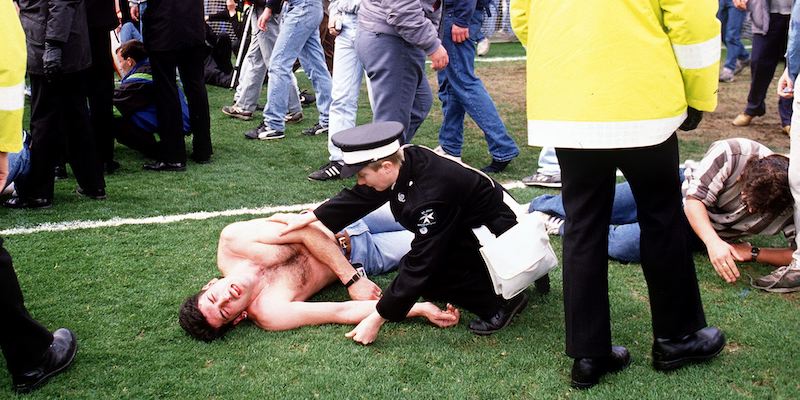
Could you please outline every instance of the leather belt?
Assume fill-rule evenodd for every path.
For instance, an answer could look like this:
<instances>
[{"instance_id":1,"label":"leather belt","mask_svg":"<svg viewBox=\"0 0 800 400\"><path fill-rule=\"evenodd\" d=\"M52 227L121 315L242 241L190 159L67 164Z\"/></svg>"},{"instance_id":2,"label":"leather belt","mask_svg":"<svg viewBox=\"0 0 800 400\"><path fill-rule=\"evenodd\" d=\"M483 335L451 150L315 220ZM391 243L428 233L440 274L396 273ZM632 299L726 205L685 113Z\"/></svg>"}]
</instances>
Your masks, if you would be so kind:
<instances>
[{"instance_id":1,"label":"leather belt","mask_svg":"<svg viewBox=\"0 0 800 400\"><path fill-rule=\"evenodd\" d=\"M335 235L335 237L344 254L345 257L349 260L351 253L352 248L351 245L351 240L350 236L346 231L342 231L342 232Z\"/></svg>"}]
</instances>

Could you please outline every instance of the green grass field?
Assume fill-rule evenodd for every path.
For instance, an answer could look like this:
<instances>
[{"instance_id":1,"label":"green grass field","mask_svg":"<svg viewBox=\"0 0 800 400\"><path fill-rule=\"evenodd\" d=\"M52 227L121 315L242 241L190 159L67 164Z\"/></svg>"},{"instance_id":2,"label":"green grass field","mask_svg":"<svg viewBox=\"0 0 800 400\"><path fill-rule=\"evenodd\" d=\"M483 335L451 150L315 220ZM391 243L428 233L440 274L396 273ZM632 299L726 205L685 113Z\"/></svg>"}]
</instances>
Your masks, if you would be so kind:
<instances>
[{"instance_id":1,"label":"green grass field","mask_svg":"<svg viewBox=\"0 0 800 400\"><path fill-rule=\"evenodd\" d=\"M716 276L704 253L695 256L708 322L724 329L730 343L721 356L707 365L689 367L669 374L655 372L650 366L651 328L646 286L639 266L611 262L609 275L615 343L628 346L635 360L626 372L606 377L603 384L587 392L568 388L571 361L563 353L564 334L560 268L553 272L553 292L545 297L534 293L528 309L507 329L490 337L476 337L465 329L472 316L466 313L458 327L441 331L418 320L386 325L375 344L364 348L343 337L350 327L324 326L270 334L247 324L232 331L225 339L209 345L188 338L176 323L179 302L216 274L215 253L219 231L227 224L250 216L240 216L152 225L140 225L43 233L5 235L31 313L48 327L70 326L79 338L79 354L70 370L27 398L107 399L112 398L241 399L304 398L435 399L577 398L638 399L761 398L791 399L800 397L800 334L800 296L765 294L748 288L745 280L729 286ZM57 182L54 207L44 211L17 211L0 208L0 230L58 222L142 217L305 203L321 201L352 181L308 182L305 176L326 161L325 137L301 137L300 130L315 123L316 111L307 107L305 121L287 129L286 139L268 142L246 141L241 133L256 125L227 118L217 110L231 101L231 91L209 87L215 153L211 165L190 164L187 173L150 173L140 170L143 158L126 148L116 148L123 169L107 178L109 198L102 202L87 200L74 193L75 179ZM525 146L523 102L510 96L495 96L501 113L523 152L497 180L517 180L533 171L539 149ZM464 161L480 167L491 161L477 127L468 122ZM434 147L441 114L438 102L414 142ZM508 64L478 64L478 70L491 89L502 83L501 68L522 66L522 61ZM709 143L681 140L682 158L700 158ZM315 300L347 300L347 292L339 286L324 290ZM13 398L8 375L0 372L0 398ZM527 201L544 191L529 188L512 191L521 200ZM520 55L511 45L493 45L494 55ZM359 122L370 121L367 100L363 99ZM756 238L753 243L781 245L781 239ZM765 267L744 267L753 276L769 272ZM393 276L382 276L375 281L385 287ZM560 238L552 238L558 255L561 250ZM521 82L504 82L511 86L525 86Z\"/></svg>"}]
</instances>

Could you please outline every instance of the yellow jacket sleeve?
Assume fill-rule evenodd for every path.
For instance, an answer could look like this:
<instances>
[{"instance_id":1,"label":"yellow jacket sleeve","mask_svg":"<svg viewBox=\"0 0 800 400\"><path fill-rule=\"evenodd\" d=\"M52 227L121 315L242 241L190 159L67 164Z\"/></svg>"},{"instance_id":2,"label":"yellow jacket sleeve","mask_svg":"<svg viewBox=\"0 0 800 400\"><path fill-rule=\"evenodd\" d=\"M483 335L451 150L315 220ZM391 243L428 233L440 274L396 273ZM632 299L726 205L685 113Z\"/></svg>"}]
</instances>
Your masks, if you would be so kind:
<instances>
[{"instance_id":1,"label":"yellow jacket sleeve","mask_svg":"<svg viewBox=\"0 0 800 400\"><path fill-rule=\"evenodd\" d=\"M720 54L720 23L716 17L718 2L714 0L661 0L660 5L663 12L663 24L672 44L674 53L682 74L687 104L691 107L703 111L713 111L717 106L718 73Z\"/></svg>"},{"instance_id":2,"label":"yellow jacket sleeve","mask_svg":"<svg viewBox=\"0 0 800 400\"><path fill-rule=\"evenodd\" d=\"M0 5L0 37L4 38L0 42L0 69L0 152L18 152L22 146L22 138L21 134L24 104L24 79L26 67L26 54L25 39L17 13L11 1L3 1Z\"/></svg>"},{"instance_id":3,"label":"yellow jacket sleeve","mask_svg":"<svg viewBox=\"0 0 800 400\"><path fill-rule=\"evenodd\" d=\"M510 0L510 10L509 12L512 29L523 46L527 48L528 32L528 12L531 0Z\"/></svg>"}]
</instances>

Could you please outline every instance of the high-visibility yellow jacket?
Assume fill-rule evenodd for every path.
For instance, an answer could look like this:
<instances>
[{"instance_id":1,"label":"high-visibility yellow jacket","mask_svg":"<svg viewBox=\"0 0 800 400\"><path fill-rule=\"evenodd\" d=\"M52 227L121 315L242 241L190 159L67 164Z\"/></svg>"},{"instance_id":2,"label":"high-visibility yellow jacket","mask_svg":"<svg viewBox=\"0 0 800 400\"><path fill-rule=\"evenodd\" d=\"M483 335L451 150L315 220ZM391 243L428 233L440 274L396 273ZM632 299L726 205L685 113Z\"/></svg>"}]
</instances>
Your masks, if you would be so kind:
<instances>
[{"instance_id":1,"label":"high-visibility yellow jacket","mask_svg":"<svg viewBox=\"0 0 800 400\"><path fill-rule=\"evenodd\" d=\"M26 68L26 48L25 37L16 11L12 1L0 1L0 43L0 152L18 152L22 146L22 137L21 133L24 103L24 80Z\"/></svg>"},{"instance_id":2,"label":"high-visibility yellow jacket","mask_svg":"<svg viewBox=\"0 0 800 400\"><path fill-rule=\"evenodd\" d=\"M529 145L571 148L626 148L648 146L663 142L675 131L685 118L687 105L702 111L713 111L717 105L718 69L720 54L720 24L716 17L718 0L621 0L594 2L567 0L511 0L511 26L527 51L527 88L526 92Z\"/></svg>"}]
</instances>

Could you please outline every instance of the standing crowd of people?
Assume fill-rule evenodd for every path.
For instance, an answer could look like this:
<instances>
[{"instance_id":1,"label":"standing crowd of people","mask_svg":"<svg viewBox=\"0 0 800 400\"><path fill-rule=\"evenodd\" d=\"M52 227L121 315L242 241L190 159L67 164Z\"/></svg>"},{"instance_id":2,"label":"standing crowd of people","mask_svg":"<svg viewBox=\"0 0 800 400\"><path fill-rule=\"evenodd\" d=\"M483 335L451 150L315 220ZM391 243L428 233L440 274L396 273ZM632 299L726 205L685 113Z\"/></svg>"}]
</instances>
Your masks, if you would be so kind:
<instances>
[{"instance_id":1,"label":"standing crowd of people","mask_svg":"<svg viewBox=\"0 0 800 400\"><path fill-rule=\"evenodd\" d=\"M520 151L474 66L483 20L493 0L252 0L244 31L232 0L211 19L235 23L208 28L209 12L200 0L17 0L0 4L3 59L0 64L0 146L0 187L13 180L16 192L3 205L14 209L51 207L57 168L68 162L77 181L76 193L98 201L106 198L105 176L120 167L113 157L115 140L151 158L142 168L149 171L186 171L189 159L198 164L211 163L213 152L207 85L210 60L236 88L232 104L220 110L231 118L252 121L265 80L268 98L258 125L243 134L248 140L284 139L289 125L304 119L294 71L301 66L310 80L319 118L303 135L328 135L329 160L307 178L319 181L357 176L357 183L309 212L230 226L221 233L218 266L224 277L211 282L182 306L180 324L191 336L210 341L250 316L257 325L270 331L331 322L357 325L347 336L360 344L372 344L384 324L422 315L441 328L456 325L462 307L477 316L467 327L478 336L505 329L530 301L525 291L507 299L495 292L473 230L484 227L498 237L520 223L516 202L488 174L503 172ZM762 289L780 292L800 289L800 249L766 249L729 242L746 235L783 233L791 239L800 214L800 166L754 142L735 139L714 144L698 167L680 170L677 130L693 130L717 105L717 86L750 66L751 85L746 108L732 123L743 127L766 112L767 88L788 45L787 69L779 84L781 129L791 135L793 83L800 68L800 5L786 0L682 0L632 7L629 1L609 2L599 9L574 2L512 1L506 8L514 32L526 49L526 104L528 145L543 146L538 173L524 179L525 184L563 188L560 197L537 200L531 205L563 238L563 283L567 356L572 357L571 386L588 389L632 362L626 347L612 344L608 266L615 214L635 214L636 233L625 236L624 244L636 243L625 255L642 264L652 315L652 365L660 372L714 359L726 345L725 334L707 323L691 250L705 248L717 273L729 283L739 278L736 262L761 261L781 268L756 283ZM0 342L17 391L31 391L70 365L77 351L75 334L64 328L51 333L27 314L11 261L0 240L1 308L14 327ZM430 112L434 97L426 76L426 61L436 70L443 118L435 150L412 144L415 134ZM478 170L461 162L466 113L483 132L492 161ZM288 276L284 288L293 298L275 298L265 291L277 267L292 262L311 278L295 285ZM355 300L344 305L310 305L304 301L338 278ZM374 123L356 127L358 96L365 76ZM355 264L379 264L369 273L399 271L385 291L372 284ZM22 132L24 74L31 85L30 135ZM750 56L740 40L744 9L753 19L753 46ZM109 33L119 25L124 38L113 60ZM386 246L377 235L402 231L402 246ZM235 72L228 65L235 47L246 49ZM723 39L729 52L720 73L720 44ZM626 188L615 187L617 169L628 179ZM420 297L448 303L444 308L417 302ZM550 290L547 275L535 283L541 293ZM114 88L115 63L122 79ZM185 136L191 135L191 151L187 154ZM617 207L623 190L627 207ZM792 156L800 150L793 135Z\"/></svg>"}]
</instances>

